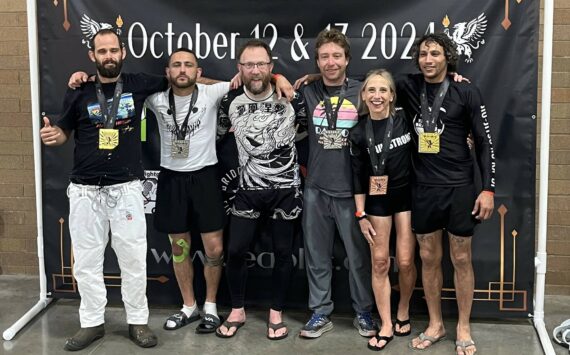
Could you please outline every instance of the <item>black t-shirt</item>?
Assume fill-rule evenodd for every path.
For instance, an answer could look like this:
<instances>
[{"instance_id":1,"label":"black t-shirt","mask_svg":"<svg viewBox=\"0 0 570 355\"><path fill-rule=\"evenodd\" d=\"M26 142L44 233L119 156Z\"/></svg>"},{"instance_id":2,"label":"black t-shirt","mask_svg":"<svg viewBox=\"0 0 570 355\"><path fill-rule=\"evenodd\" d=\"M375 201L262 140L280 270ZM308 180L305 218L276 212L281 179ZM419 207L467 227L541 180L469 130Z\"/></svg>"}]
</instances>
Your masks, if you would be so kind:
<instances>
[{"instance_id":1,"label":"black t-shirt","mask_svg":"<svg viewBox=\"0 0 570 355\"><path fill-rule=\"evenodd\" d=\"M99 149L99 129L105 127L96 94L95 83L89 82L74 90L68 89L64 101L62 115L57 124L61 129L74 132L75 147L74 152L74 164L70 176L70 181L93 185L109 185L144 178L141 156L141 132L140 128L142 107L147 96L155 92L165 90L168 84L166 78L139 73L140 74L122 74L123 88L116 120L114 128L119 130L118 146L111 150ZM107 107L111 106L116 83L101 84L107 101Z\"/></svg>"},{"instance_id":2,"label":"black t-shirt","mask_svg":"<svg viewBox=\"0 0 570 355\"><path fill-rule=\"evenodd\" d=\"M384 175L388 175L388 188L389 190L407 185L409 183L411 158L410 155L411 137L410 133L403 110L397 109L392 130L392 137L390 143L390 149L386 159ZM369 181L369 177L374 175L368 148L366 133L366 117L362 117L359 123L354 127L350 133L350 148L353 176L354 194L364 194L368 192ZM381 120L372 120L376 153L380 156L383 148L383 143L384 137L388 123L388 119Z\"/></svg>"},{"instance_id":3,"label":"black t-shirt","mask_svg":"<svg viewBox=\"0 0 570 355\"><path fill-rule=\"evenodd\" d=\"M411 137L414 144L412 156L412 160L416 181L419 185L436 186L464 186L473 182L474 172L474 163L467 144L467 135L472 131L476 153L484 190L495 191L495 159L487 112L480 93L475 85L463 82L459 83L451 81L450 85L442 104L437 122L437 131L440 135L440 152L436 154L418 153L418 134L423 132L423 124L421 114L420 96L424 79L422 74L410 74L398 77L397 90L398 106L403 107L409 118L411 126ZM429 106L431 106L440 84L428 84L426 88Z\"/></svg>"}]
</instances>

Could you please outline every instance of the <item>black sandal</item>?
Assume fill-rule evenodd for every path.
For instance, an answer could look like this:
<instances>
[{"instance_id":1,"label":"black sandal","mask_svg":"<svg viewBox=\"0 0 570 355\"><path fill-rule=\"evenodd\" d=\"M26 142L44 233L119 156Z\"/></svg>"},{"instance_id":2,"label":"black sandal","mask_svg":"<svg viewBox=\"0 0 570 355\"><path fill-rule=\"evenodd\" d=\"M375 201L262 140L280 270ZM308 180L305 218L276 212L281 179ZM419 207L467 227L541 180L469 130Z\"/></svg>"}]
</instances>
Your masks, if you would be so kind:
<instances>
[{"instance_id":1,"label":"black sandal","mask_svg":"<svg viewBox=\"0 0 570 355\"><path fill-rule=\"evenodd\" d=\"M383 336L377 335L373 337L377 340L377 341L376 345L372 345L369 342L367 345L370 350L376 351L380 351L382 350L393 340L394 336L394 335L387 337L389 336ZM379 347L378 348L377 344L383 340L386 342L383 346Z\"/></svg>"},{"instance_id":2,"label":"black sandal","mask_svg":"<svg viewBox=\"0 0 570 355\"><path fill-rule=\"evenodd\" d=\"M270 340L280 340L285 338L288 336L288 332L287 325L283 322L278 323L274 323L268 322L267 325L268 330L267 333L267 338ZM287 332L279 336L270 337L269 333L269 329L272 329L274 332L278 330L283 328L287 329Z\"/></svg>"},{"instance_id":3,"label":"black sandal","mask_svg":"<svg viewBox=\"0 0 570 355\"><path fill-rule=\"evenodd\" d=\"M207 334L215 332L218 327L222 324L222 317L218 317L214 315L210 314L205 314L201 321L198 325L196 329L196 333L199 334Z\"/></svg>"},{"instance_id":4,"label":"black sandal","mask_svg":"<svg viewBox=\"0 0 570 355\"><path fill-rule=\"evenodd\" d=\"M395 329L397 324L399 327L399 329L407 325L410 325L410 319L408 318L407 320L401 321L398 319L395 320L396 326L395 324L394 327L394 335L400 337L407 336L411 334L411 325L409 330L405 332L401 332Z\"/></svg>"},{"instance_id":5,"label":"black sandal","mask_svg":"<svg viewBox=\"0 0 570 355\"><path fill-rule=\"evenodd\" d=\"M173 316L168 317L163 326L164 330L175 330L180 328L186 325L199 319L200 319L200 315L198 312L194 312L189 318L184 312L180 312L172 315ZM175 323L175 326L171 327L167 326L169 320Z\"/></svg>"}]
</instances>

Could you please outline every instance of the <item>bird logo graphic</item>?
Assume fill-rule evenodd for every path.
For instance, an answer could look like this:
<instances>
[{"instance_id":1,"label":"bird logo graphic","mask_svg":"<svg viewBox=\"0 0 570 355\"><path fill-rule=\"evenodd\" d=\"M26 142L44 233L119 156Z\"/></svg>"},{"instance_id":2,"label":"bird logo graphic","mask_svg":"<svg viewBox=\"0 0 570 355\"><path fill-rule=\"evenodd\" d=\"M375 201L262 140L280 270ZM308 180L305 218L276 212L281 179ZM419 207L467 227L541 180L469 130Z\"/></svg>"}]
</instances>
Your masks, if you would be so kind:
<instances>
[{"instance_id":1,"label":"bird logo graphic","mask_svg":"<svg viewBox=\"0 0 570 355\"><path fill-rule=\"evenodd\" d=\"M479 16L468 22L462 22L454 24L451 31L449 27L451 23L448 16L446 15L443 21L444 28L444 32L456 45L458 55L465 55L465 63L472 63L474 59L472 57L473 51L479 48L480 46L485 44L484 34L487 27L487 20L485 14L481 13Z\"/></svg>"}]
</instances>

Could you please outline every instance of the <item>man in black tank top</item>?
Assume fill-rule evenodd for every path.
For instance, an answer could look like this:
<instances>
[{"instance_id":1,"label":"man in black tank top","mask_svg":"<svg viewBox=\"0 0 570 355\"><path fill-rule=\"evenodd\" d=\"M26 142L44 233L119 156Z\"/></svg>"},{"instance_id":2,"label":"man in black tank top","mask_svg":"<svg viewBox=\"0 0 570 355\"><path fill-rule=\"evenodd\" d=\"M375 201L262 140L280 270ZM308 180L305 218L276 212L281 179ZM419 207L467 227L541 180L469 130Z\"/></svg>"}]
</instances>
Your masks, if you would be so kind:
<instances>
[{"instance_id":1,"label":"man in black tank top","mask_svg":"<svg viewBox=\"0 0 570 355\"><path fill-rule=\"evenodd\" d=\"M425 349L443 338L446 334L441 313L442 265L442 230L446 230L449 237L451 259L454 267L454 276L459 315L457 329L456 354L473 354L477 351L471 336L469 319L473 300L474 277L471 259L471 240L475 225L481 221L490 218L494 207L495 169L494 155L487 113L479 91L475 85L462 82L454 82L448 79L448 73L456 70L457 55L453 42L444 34L428 34L417 41L414 48L414 59L422 74L408 75L398 82L397 94L399 103L413 119L412 140L414 144L412 158L415 181L413 188L412 215L412 224L419 243L422 262L422 281L428 307L430 322L425 331L411 341L410 347L417 349ZM477 192L473 180L474 166L466 140L468 133L473 133L475 149L483 187Z\"/></svg>"}]
</instances>

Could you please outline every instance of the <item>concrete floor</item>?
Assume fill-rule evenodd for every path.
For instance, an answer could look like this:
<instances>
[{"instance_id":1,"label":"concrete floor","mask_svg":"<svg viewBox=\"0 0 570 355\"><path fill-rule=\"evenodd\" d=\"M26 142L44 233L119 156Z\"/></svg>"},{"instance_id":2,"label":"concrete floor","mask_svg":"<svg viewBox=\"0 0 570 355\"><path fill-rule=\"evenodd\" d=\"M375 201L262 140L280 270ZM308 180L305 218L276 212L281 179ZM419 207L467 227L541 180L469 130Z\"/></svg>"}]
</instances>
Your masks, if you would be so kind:
<instances>
[{"instance_id":1,"label":"concrete floor","mask_svg":"<svg viewBox=\"0 0 570 355\"><path fill-rule=\"evenodd\" d=\"M334 330L315 340L306 340L295 336L308 316L308 312L288 312L285 317L292 333L284 340L275 342L265 339L266 312L259 310L249 312L247 323L233 339L220 339L212 335L198 335L194 333L194 323L177 331L165 331L161 328L165 318L176 309L151 307L150 327L156 331L159 341L158 347L151 349L142 349L133 344L128 338L123 307L117 306L107 306L106 319L106 336L78 354L170 354L268 354L372 354L366 347L366 339L359 336L352 326L352 314L333 314ZM52 304L30 323L11 341L4 341L0 349L0 354L60 354L65 353L62 349L65 339L76 331L78 326L78 300L59 300ZM544 354L536 333L529 320L503 321L474 319L472 325L473 338L477 341L478 354ZM2 332L26 312L38 299L38 279L33 277L11 276L0 276L0 328ZM570 296L546 296L545 310L547 330L550 334L553 328L570 317ZM454 354L454 319L446 323L448 339L435 345L423 354ZM407 346L410 337L396 338L383 353L399 354L411 353ZM423 330L427 323L425 317L412 318L413 334ZM556 354L568 354L568 351L554 343Z\"/></svg>"}]
</instances>

